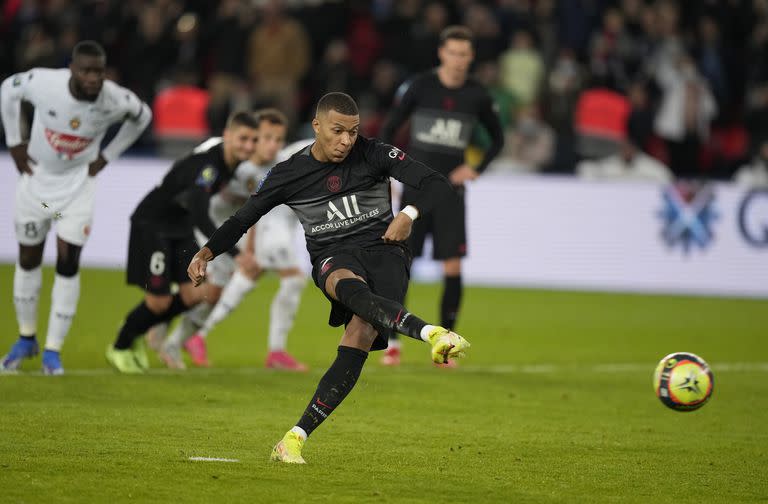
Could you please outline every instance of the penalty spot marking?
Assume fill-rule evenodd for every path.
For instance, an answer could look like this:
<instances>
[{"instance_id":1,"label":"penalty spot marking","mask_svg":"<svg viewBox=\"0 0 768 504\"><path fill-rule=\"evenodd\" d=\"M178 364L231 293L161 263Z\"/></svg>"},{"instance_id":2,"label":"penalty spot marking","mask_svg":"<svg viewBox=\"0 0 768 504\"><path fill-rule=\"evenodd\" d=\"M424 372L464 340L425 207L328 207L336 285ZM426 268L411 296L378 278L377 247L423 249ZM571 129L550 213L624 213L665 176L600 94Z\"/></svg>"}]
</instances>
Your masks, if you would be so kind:
<instances>
[{"instance_id":1,"label":"penalty spot marking","mask_svg":"<svg viewBox=\"0 0 768 504\"><path fill-rule=\"evenodd\" d=\"M217 462L232 463L240 463L239 459L222 458L212 457L208 457L192 456L188 458L191 461Z\"/></svg>"}]
</instances>

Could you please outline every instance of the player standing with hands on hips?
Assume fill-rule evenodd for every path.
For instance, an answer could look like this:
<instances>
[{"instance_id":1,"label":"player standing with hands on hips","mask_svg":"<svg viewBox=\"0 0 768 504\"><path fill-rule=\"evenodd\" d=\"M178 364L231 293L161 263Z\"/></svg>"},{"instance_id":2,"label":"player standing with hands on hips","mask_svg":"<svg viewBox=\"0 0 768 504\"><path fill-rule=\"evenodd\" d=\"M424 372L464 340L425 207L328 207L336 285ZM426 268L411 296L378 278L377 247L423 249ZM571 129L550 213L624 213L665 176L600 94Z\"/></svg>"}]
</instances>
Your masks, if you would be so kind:
<instances>
[{"instance_id":1,"label":"player standing with hands on hips","mask_svg":"<svg viewBox=\"0 0 768 504\"><path fill-rule=\"evenodd\" d=\"M391 142L399 126L411 117L409 152L414 158L437 170L448 178L460 196L441 202L415 222L409 243L415 256L421 256L426 235L433 235L434 259L443 261L444 277L444 288L440 306L441 326L454 330L462 296L461 259L467 253L465 220L464 183L476 179L503 147L503 131L489 92L478 82L467 76L474 56L472 31L462 26L450 26L441 33L438 54L440 65L405 82L398 91L394 108L383 127L381 136L384 142ZM475 169L465 163L465 153L478 120L489 132L492 142L479 166ZM398 365L400 361L400 345L394 334L389 347L381 362L387 365ZM402 197L402 207L406 206L421 198L420 189L405 186Z\"/></svg>"},{"instance_id":2,"label":"player standing with hands on hips","mask_svg":"<svg viewBox=\"0 0 768 504\"><path fill-rule=\"evenodd\" d=\"M244 233L273 207L285 203L295 211L304 229L308 249L313 266L312 278L331 303L329 324L335 327L345 325L336 359L321 379L311 400L298 422L273 449L272 460L289 463L305 463L301 451L307 436L337 408L355 385L370 351L385 349L390 332L396 331L430 344L433 362L445 362L450 358L462 357L469 344L464 338L442 327L430 325L410 312L402 304L409 281L410 253L404 243L420 213L430 211L438 201L457 197L444 177L390 145L358 136L360 121L357 105L350 96L336 91L320 98L313 123L315 142L287 160L275 166L243 207L214 233L207 244L195 255L188 268L189 277L197 286L205 280L207 263L233 246ZM393 217L390 199L390 176L421 190L421 198Z\"/></svg>"},{"instance_id":3,"label":"player standing with hands on hips","mask_svg":"<svg viewBox=\"0 0 768 504\"><path fill-rule=\"evenodd\" d=\"M55 221L57 240L56 273L52 291L52 303L42 363L44 373L57 375L64 373L60 353L75 314L80 291L79 270L80 253L89 235L93 217L95 186L94 176L130 146L150 123L152 115L149 107L128 90L105 78L106 54L100 45L92 41L82 41L73 48L71 65L65 69L37 68L10 76L2 84L0 91L2 118L11 155L20 174L16 191L15 226L19 249L19 258L15 268L13 294L20 337L0 363L1 370L18 370L23 359L33 357L39 353L37 338L37 309L42 281L41 266L46 235ZM35 107L29 145L22 143L20 123L22 99ZM100 150L101 141L110 125L117 122L123 123L116 136L104 149Z\"/></svg>"}]
</instances>

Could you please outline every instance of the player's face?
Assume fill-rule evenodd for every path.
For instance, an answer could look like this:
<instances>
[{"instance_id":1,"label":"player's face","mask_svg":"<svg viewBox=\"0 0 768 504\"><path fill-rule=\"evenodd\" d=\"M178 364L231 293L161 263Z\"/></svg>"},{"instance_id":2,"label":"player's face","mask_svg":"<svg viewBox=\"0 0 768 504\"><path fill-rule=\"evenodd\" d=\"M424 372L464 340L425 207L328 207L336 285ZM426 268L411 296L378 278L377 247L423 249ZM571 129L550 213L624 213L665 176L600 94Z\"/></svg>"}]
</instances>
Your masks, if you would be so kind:
<instances>
[{"instance_id":1,"label":"player's face","mask_svg":"<svg viewBox=\"0 0 768 504\"><path fill-rule=\"evenodd\" d=\"M249 159L255 152L258 134L257 129L242 125L234 125L225 129L223 133L223 139L225 152L225 156L237 162L241 162Z\"/></svg>"},{"instance_id":2,"label":"player's face","mask_svg":"<svg viewBox=\"0 0 768 504\"><path fill-rule=\"evenodd\" d=\"M258 139L253 159L258 164L263 164L273 162L276 158L279 151L285 146L286 126L278 124L274 124L267 121L262 121L259 127L258 134Z\"/></svg>"},{"instance_id":3,"label":"player's face","mask_svg":"<svg viewBox=\"0 0 768 504\"><path fill-rule=\"evenodd\" d=\"M442 67L454 74L458 76L465 76L468 72L474 57L474 52L471 43L465 40L449 39L438 49L438 56Z\"/></svg>"},{"instance_id":4,"label":"player's face","mask_svg":"<svg viewBox=\"0 0 768 504\"><path fill-rule=\"evenodd\" d=\"M75 91L81 98L92 100L98 96L102 88L105 77L106 67L106 63L104 57L81 55L77 55L73 60L70 65Z\"/></svg>"},{"instance_id":5,"label":"player's face","mask_svg":"<svg viewBox=\"0 0 768 504\"><path fill-rule=\"evenodd\" d=\"M346 158L357 139L360 121L359 115L344 115L335 110L331 110L318 116L313 121L313 128L315 132L317 145L328 160L335 163L339 163Z\"/></svg>"}]
</instances>

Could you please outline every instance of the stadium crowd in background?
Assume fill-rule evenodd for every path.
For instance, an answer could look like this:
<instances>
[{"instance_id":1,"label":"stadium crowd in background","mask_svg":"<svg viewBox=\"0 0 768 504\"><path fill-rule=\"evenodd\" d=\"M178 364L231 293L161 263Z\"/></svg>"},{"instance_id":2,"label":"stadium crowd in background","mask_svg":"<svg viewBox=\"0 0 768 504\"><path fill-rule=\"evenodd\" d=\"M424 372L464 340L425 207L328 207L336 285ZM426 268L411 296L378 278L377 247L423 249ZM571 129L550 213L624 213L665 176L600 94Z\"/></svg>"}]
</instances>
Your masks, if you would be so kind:
<instances>
[{"instance_id":1,"label":"stadium crowd in background","mask_svg":"<svg viewBox=\"0 0 768 504\"><path fill-rule=\"evenodd\" d=\"M140 98L155 105L155 128L140 143L149 152L158 147L165 133L202 136L220 131L231 109L278 105L298 127L290 137L302 137L312 116L312 104L327 91L348 91L360 103L364 134L376 136L399 84L409 75L435 66L439 32L451 23L465 24L476 34L475 76L493 92L506 131L506 146L491 170L573 173L581 160L611 163L610 156L630 152L648 153L678 177L731 178L742 164L765 171L764 147L768 140L768 0L693 1L595 0L456 0L452 2L421 0L373 0L369 1L275 0L149 0L126 2L115 0L8 0L0 13L0 77L37 66L65 66L76 41L90 38L103 43L109 55L109 77L136 92ZM169 101L182 100L188 113L201 112L176 124L161 106ZM477 131L474 143L480 150L490 142L484 131ZM590 175L622 176L622 170L590 170Z\"/></svg>"}]
</instances>

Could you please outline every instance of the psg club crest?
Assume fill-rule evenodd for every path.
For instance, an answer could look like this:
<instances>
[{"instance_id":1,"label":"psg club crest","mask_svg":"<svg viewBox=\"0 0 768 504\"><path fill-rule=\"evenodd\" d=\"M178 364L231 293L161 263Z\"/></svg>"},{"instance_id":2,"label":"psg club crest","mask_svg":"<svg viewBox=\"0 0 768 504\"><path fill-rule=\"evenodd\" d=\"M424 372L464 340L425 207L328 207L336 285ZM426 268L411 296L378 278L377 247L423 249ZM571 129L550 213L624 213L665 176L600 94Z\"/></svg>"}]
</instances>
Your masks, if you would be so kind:
<instances>
[{"instance_id":1,"label":"psg club crest","mask_svg":"<svg viewBox=\"0 0 768 504\"><path fill-rule=\"evenodd\" d=\"M339 176L332 175L328 177L327 182L327 188L330 192L334 193L338 192L341 188L342 182Z\"/></svg>"},{"instance_id":2,"label":"psg club crest","mask_svg":"<svg viewBox=\"0 0 768 504\"><path fill-rule=\"evenodd\" d=\"M669 248L680 247L686 256L694 246L705 250L714 239L713 226L719 215L715 207L715 196L713 186L683 182L666 187L663 191L662 196L664 205L658 214L663 223L662 238Z\"/></svg>"},{"instance_id":3,"label":"psg club crest","mask_svg":"<svg viewBox=\"0 0 768 504\"><path fill-rule=\"evenodd\" d=\"M81 121L79 117L75 117L70 120L69 124L72 130L78 130L81 124Z\"/></svg>"}]
</instances>

